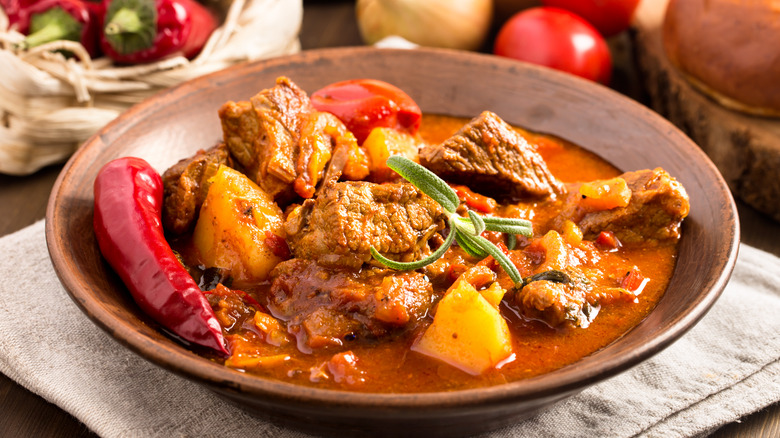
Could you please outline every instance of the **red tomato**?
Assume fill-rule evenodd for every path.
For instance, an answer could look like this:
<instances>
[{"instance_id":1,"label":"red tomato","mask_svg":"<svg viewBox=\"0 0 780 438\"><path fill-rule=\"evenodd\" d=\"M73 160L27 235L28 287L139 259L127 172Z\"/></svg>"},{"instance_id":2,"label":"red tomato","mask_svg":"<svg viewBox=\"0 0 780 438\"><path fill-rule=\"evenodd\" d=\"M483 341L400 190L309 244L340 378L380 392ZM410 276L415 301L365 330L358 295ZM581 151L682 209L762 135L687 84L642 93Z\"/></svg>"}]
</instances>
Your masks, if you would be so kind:
<instances>
[{"instance_id":1,"label":"red tomato","mask_svg":"<svg viewBox=\"0 0 780 438\"><path fill-rule=\"evenodd\" d=\"M571 73L604 84L608 84L611 76L612 62L609 49L605 41L595 28L573 13L559 8L539 7L525 10L511 17L501 28L495 41L494 54L549 67Z\"/></svg>"},{"instance_id":2,"label":"red tomato","mask_svg":"<svg viewBox=\"0 0 780 438\"><path fill-rule=\"evenodd\" d=\"M590 23L606 37L615 35L627 29L629 26L635 10L640 0L541 0L545 6L557 7L568 10L580 16Z\"/></svg>"},{"instance_id":3,"label":"red tomato","mask_svg":"<svg viewBox=\"0 0 780 438\"><path fill-rule=\"evenodd\" d=\"M388 83L382 81L369 79L358 79L340 82L329 85L317 91L311 95L312 102L317 110L329 112L339 118L356 137L359 143L363 142L374 127L386 127L393 128L413 134L419 129L422 113L419 107L410 96L398 88Z\"/></svg>"}]
</instances>

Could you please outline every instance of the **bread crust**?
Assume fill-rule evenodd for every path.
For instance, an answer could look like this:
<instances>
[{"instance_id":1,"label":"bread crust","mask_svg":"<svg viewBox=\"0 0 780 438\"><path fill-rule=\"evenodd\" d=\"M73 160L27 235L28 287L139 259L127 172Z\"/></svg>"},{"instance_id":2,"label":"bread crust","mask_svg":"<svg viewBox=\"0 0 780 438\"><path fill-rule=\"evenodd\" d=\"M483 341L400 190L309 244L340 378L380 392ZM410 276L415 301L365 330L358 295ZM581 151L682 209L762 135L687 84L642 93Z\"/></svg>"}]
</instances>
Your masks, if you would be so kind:
<instances>
[{"instance_id":1,"label":"bread crust","mask_svg":"<svg viewBox=\"0 0 780 438\"><path fill-rule=\"evenodd\" d=\"M671 0L667 9L663 29L664 49L671 62L684 73L693 85L726 107L756 115L780 117L780 0Z\"/></svg>"}]
</instances>

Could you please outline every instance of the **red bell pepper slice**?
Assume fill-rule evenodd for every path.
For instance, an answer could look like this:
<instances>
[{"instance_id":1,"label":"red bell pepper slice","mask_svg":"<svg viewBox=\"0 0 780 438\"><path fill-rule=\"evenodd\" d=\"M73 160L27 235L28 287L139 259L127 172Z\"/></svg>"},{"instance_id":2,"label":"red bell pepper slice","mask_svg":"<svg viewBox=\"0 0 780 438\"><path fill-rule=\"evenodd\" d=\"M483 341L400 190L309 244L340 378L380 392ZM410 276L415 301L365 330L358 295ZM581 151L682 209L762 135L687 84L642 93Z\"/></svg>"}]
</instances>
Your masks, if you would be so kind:
<instances>
[{"instance_id":1,"label":"red bell pepper slice","mask_svg":"<svg viewBox=\"0 0 780 438\"><path fill-rule=\"evenodd\" d=\"M369 79L356 79L334 83L314 92L311 96L312 103L317 110L331 113L341 120L357 139L361 145L373 128L380 127L385 127L397 129L412 134L416 133L420 125L422 114L421 109L410 96L400 89L384 81Z\"/></svg>"}]
</instances>

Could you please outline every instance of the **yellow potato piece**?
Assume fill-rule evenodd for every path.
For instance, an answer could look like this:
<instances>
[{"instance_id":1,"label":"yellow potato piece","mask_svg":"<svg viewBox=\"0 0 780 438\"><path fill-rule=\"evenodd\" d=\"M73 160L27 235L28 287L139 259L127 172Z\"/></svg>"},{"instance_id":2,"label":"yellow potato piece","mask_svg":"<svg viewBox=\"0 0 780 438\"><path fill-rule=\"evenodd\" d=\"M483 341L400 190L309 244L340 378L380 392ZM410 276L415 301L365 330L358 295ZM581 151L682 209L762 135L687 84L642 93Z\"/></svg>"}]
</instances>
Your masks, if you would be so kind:
<instances>
[{"instance_id":1,"label":"yellow potato piece","mask_svg":"<svg viewBox=\"0 0 780 438\"><path fill-rule=\"evenodd\" d=\"M385 182L395 176L395 172L390 169L386 164L387 159L392 155L401 155L413 161L418 162L418 142L412 135L391 128L379 127L372 130L362 145L368 156L370 165L371 179L376 182Z\"/></svg>"},{"instance_id":2,"label":"yellow potato piece","mask_svg":"<svg viewBox=\"0 0 780 438\"><path fill-rule=\"evenodd\" d=\"M498 307L506 292L499 284L498 282L495 282L487 288L478 292L485 298L485 300L494 307L498 308Z\"/></svg>"},{"instance_id":3,"label":"yellow potato piece","mask_svg":"<svg viewBox=\"0 0 780 438\"><path fill-rule=\"evenodd\" d=\"M562 227L562 236L564 240L572 246L576 246L580 245L583 239L583 234L581 230L575 223L570 220L565 220Z\"/></svg>"},{"instance_id":4,"label":"yellow potato piece","mask_svg":"<svg viewBox=\"0 0 780 438\"><path fill-rule=\"evenodd\" d=\"M268 242L284 236L282 212L270 196L240 172L222 165L213 178L193 234L193 242L198 251L202 262L207 267L216 267L228 270L235 285L248 284L266 279L272 268L284 259L275 254Z\"/></svg>"},{"instance_id":5,"label":"yellow potato piece","mask_svg":"<svg viewBox=\"0 0 780 438\"><path fill-rule=\"evenodd\" d=\"M477 375L495 366L512 354L511 339L507 324L496 307L478 292L467 281L460 281L458 285L450 290L439 302L433 322L426 330L422 337L411 347L413 351L438 359L473 375ZM491 287L486 295L497 304L503 294Z\"/></svg>"}]
</instances>

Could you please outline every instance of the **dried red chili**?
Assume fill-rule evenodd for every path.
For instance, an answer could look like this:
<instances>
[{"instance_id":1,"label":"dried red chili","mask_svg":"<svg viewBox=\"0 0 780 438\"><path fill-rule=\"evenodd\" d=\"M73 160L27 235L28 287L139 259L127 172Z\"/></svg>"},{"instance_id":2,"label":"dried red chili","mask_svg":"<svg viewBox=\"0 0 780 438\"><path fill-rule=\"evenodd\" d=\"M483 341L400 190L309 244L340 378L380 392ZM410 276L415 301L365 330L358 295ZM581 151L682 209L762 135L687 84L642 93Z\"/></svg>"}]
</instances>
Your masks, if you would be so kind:
<instances>
[{"instance_id":1,"label":"dried red chili","mask_svg":"<svg viewBox=\"0 0 780 438\"><path fill-rule=\"evenodd\" d=\"M127 157L111 161L101 169L94 183L94 229L101 252L126 285L139 307L156 321L186 341L209 348L224 356L228 355L221 328L210 305L198 286L177 258L165 239L161 222L161 211L163 192L161 177L147 162L139 158Z\"/></svg>"},{"instance_id":2,"label":"dried red chili","mask_svg":"<svg viewBox=\"0 0 780 438\"><path fill-rule=\"evenodd\" d=\"M100 42L103 52L113 60L119 63L147 63L177 54L190 58L199 53L212 33L217 27L217 20L209 10L193 0L102 0L105 9L104 30Z\"/></svg>"}]
</instances>

